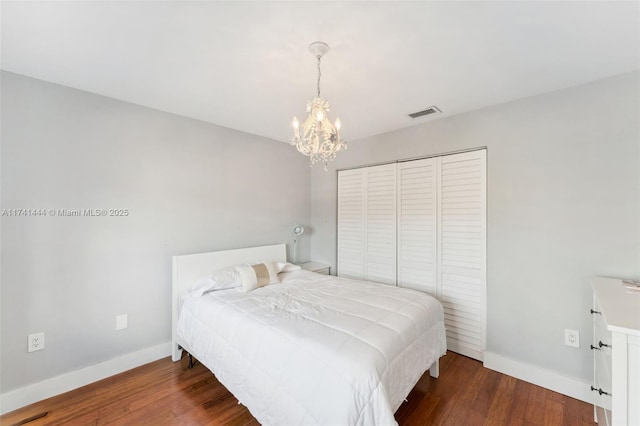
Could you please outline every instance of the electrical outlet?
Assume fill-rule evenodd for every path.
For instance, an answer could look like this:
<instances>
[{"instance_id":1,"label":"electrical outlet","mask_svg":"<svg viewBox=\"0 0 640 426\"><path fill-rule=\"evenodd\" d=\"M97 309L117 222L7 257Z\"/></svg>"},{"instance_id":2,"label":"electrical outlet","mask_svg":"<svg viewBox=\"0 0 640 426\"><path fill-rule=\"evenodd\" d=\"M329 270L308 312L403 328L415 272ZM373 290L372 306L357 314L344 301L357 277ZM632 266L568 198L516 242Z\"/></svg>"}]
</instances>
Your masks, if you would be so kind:
<instances>
[{"instance_id":1,"label":"electrical outlet","mask_svg":"<svg viewBox=\"0 0 640 426\"><path fill-rule=\"evenodd\" d=\"M37 333L28 335L28 352L32 352L44 349L45 347L45 339L44 332L40 332L42 333Z\"/></svg>"},{"instance_id":2,"label":"electrical outlet","mask_svg":"<svg viewBox=\"0 0 640 426\"><path fill-rule=\"evenodd\" d=\"M578 348L580 347L579 335L579 331L575 330L567 329L565 329L565 345Z\"/></svg>"}]
</instances>

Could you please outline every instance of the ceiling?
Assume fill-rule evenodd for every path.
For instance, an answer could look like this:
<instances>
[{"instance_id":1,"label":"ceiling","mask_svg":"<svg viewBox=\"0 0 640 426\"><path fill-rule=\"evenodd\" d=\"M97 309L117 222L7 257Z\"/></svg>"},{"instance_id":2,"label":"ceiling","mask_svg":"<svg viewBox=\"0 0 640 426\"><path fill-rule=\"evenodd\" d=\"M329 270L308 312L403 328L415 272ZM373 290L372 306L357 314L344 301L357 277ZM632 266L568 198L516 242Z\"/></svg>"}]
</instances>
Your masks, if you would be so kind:
<instances>
[{"instance_id":1,"label":"ceiling","mask_svg":"<svg viewBox=\"0 0 640 426\"><path fill-rule=\"evenodd\" d=\"M488 106L555 90L635 70L640 67L640 10L638 2L517 2L239 2L142 2L97 1L59 2L3 1L1 5L2 69L282 141L290 139L292 116L304 117L306 102L315 95L316 61L306 48L312 41L323 40L332 48L322 61L322 95L332 103L330 118L341 117L343 137L353 140ZM410 119L407 114L435 105L444 112L438 116Z\"/></svg>"}]
</instances>

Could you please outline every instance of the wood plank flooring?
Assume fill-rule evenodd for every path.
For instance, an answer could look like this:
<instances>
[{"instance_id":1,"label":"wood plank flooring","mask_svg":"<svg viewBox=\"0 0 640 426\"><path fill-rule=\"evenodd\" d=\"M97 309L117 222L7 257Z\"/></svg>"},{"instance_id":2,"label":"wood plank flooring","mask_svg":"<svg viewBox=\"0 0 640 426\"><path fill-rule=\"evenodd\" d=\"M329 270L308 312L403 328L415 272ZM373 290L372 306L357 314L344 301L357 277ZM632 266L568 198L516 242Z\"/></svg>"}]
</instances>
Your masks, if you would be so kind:
<instances>
[{"instance_id":1,"label":"wood plank flooring","mask_svg":"<svg viewBox=\"0 0 640 426\"><path fill-rule=\"evenodd\" d=\"M175 364L168 358L157 361L61 395L33 404L0 417L0 425L129 425L211 425L226 424L240 426L258 424L245 407L238 404L236 399L218 382L214 375L199 363L191 370L187 369L187 357ZM399 425L572 425L594 425L591 405L484 368L480 362L449 352L440 362L440 378L430 378L427 372L420 380L395 415ZM43 413L47 415L26 422Z\"/></svg>"}]
</instances>

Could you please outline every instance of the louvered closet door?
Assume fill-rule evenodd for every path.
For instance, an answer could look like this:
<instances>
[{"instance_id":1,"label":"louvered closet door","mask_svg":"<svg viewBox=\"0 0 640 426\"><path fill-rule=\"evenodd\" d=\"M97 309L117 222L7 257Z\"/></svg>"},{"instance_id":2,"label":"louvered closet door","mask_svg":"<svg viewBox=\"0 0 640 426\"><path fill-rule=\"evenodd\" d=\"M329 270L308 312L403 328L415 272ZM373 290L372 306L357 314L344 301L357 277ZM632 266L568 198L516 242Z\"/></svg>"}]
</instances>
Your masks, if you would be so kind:
<instances>
[{"instance_id":1,"label":"louvered closet door","mask_svg":"<svg viewBox=\"0 0 640 426\"><path fill-rule=\"evenodd\" d=\"M445 323L447 330L447 343L449 350L478 359L482 359L485 339L486 225L486 150L439 157L440 185L438 204L440 222L439 247L439 279L441 290L440 298L445 310Z\"/></svg>"},{"instance_id":2,"label":"louvered closet door","mask_svg":"<svg viewBox=\"0 0 640 426\"><path fill-rule=\"evenodd\" d=\"M420 290L437 297L437 185L436 158L411 161L398 164L397 176L398 186L397 237L398 263L397 268L398 286Z\"/></svg>"},{"instance_id":3,"label":"louvered closet door","mask_svg":"<svg viewBox=\"0 0 640 426\"><path fill-rule=\"evenodd\" d=\"M365 168L366 184L366 245L365 249L366 255L366 279L381 283L395 285L396 281L396 164L391 164Z\"/></svg>"},{"instance_id":4,"label":"louvered closet door","mask_svg":"<svg viewBox=\"0 0 640 426\"><path fill-rule=\"evenodd\" d=\"M350 278L365 279L365 237L366 233L365 212L365 176L364 169L340 171L338 177L338 275Z\"/></svg>"}]
</instances>

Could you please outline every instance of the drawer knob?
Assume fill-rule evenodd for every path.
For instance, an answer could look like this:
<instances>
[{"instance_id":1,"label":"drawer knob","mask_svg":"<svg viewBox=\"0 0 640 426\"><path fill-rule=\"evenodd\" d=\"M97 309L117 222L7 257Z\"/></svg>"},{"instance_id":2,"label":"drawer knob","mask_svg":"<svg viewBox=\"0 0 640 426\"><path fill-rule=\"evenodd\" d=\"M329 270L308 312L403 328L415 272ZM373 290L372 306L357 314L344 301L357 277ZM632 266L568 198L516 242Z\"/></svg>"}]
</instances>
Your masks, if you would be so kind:
<instances>
[{"instance_id":1,"label":"drawer knob","mask_svg":"<svg viewBox=\"0 0 640 426\"><path fill-rule=\"evenodd\" d=\"M599 341L599 346L600 348L605 347L611 348L611 345L603 343L602 341Z\"/></svg>"},{"instance_id":2,"label":"drawer knob","mask_svg":"<svg viewBox=\"0 0 640 426\"><path fill-rule=\"evenodd\" d=\"M593 345L590 345L591 350L601 350L601 348Z\"/></svg>"},{"instance_id":3,"label":"drawer knob","mask_svg":"<svg viewBox=\"0 0 640 426\"><path fill-rule=\"evenodd\" d=\"M611 393L609 393L605 391L602 390L602 388L596 388L593 386L591 386L591 390L599 393L599 395L604 395L611 396Z\"/></svg>"},{"instance_id":4,"label":"drawer knob","mask_svg":"<svg viewBox=\"0 0 640 426\"><path fill-rule=\"evenodd\" d=\"M601 312L599 311L593 310L595 309L590 309L590 313L593 314L601 314Z\"/></svg>"}]
</instances>

